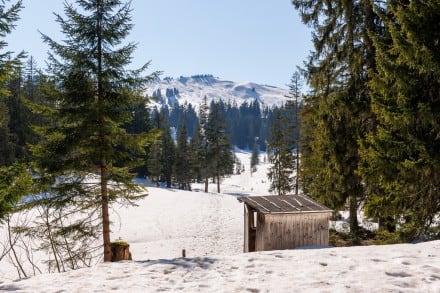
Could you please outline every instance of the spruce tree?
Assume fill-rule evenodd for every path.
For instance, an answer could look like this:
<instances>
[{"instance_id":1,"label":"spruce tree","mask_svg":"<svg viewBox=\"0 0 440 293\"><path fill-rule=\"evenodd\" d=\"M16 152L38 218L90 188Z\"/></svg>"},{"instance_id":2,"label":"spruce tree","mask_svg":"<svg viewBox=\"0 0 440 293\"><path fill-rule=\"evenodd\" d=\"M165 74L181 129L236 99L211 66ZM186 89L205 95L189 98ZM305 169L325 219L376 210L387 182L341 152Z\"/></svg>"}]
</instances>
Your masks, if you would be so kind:
<instances>
[{"instance_id":1,"label":"spruce tree","mask_svg":"<svg viewBox=\"0 0 440 293\"><path fill-rule=\"evenodd\" d=\"M232 148L230 144L224 113L222 110L222 104L213 102L209 114L206 129L207 151L207 161L212 170L212 174L217 183L217 192L220 193L220 181L223 176L227 174L231 174L233 171L233 157Z\"/></svg>"},{"instance_id":2,"label":"spruce tree","mask_svg":"<svg viewBox=\"0 0 440 293\"><path fill-rule=\"evenodd\" d=\"M175 161L175 143L171 135L170 130L168 130L163 132L160 139L162 144L161 148L162 152L160 161L162 166L162 181L166 183L167 188L171 188L172 184L173 176L173 168Z\"/></svg>"},{"instance_id":3,"label":"spruce tree","mask_svg":"<svg viewBox=\"0 0 440 293\"><path fill-rule=\"evenodd\" d=\"M161 144L160 147L160 159L159 161L161 165L161 181L166 183L167 188L171 188L172 184L173 174L173 168L175 161L175 143L173 138L171 134L171 131L168 119L168 111L161 111L159 115L160 125L160 135L159 139Z\"/></svg>"},{"instance_id":4,"label":"spruce tree","mask_svg":"<svg viewBox=\"0 0 440 293\"><path fill-rule=\"evenodd\" d=\"M341 209L348 203L350 214L349 218L350 230L353 242L358 242L358 230L357 209L365 194L364 184L358 173L359 161L359 143L371 126L370 97L367 85L370 78L369 74L374 70L374 48L371 41L371 33L373 33L376 19L371 0L347 1L299 0L292 0L293 5L299 10L303 21L313 29L314 51L310 56L305 68L307 80L311 88L311 93L306 99L306 103L302 118L302 126L303 146L301 174L304 189L311 197L319 199L333 209Z\"/></svg>"},{"instance_id":5,"label":"spruce tree","mask_svg":"<svg viewBox=\"0 0 440 293\"><path fill-rule=\"evenodd\" d=\"M269 191L279 195L285 195L292 190L293 185L292 184L293 162L294 158L291 147L289 144L289 139L286 138L286 130L287 128L283 120L283 110L281 109L275 112L275 119L271 127L268 143L268 153L270 166L267 174L271 183Z\"/></svg>"},{"instance_id":6,"label":"spruce tree","mask_svg":"<svg viewBox=\"0 0 440 293\"><path fill-rule=\"evenodd\" d=\"M287 143L288 148L292 153L292 169L296 173L293 175L295 195L299 193L299 168L300 152L299 148L300 132L300 119L299 119L301 87L301 77L298 71L292 75L290 84L289 85L289 92L286 96L287 100L284 106L283 111L283 118L285 130L286 131L285 136Z\"/></svg>"},{"instance_id":7,"label":"spruce tree","mask_svg":"<svg viewBox=\"0 0 440 293\"><path fill-rule=\"evenodd\" d=\"M145 178L148 174L148 166L147 162L148 158L147 154L148 154L152 144L158 137L158 132L153 130L151 123L150 114L149 110L146 106L144 100L140 100L139 102L133 104L130 111L132 117L130 123L126 124L124 127L129 134L135 134L150 133L151 135L150 139L145 147L145 153L140 154L138 155L139 165L133 168L133 171L136 172L136 176L140 178Z\"/></svg>"},{"instance_id":8,"label":"spruce tree","mask_svg":"<svg viewBox=\"0 0 440 293\"><path fill-rule=\"evenodd\" d=\"M412 241L427 233L428 228L435 220L440 210L440 198L438 192L440 181L440 143L439 139L440 127L440 31L434 28L439 27L440 11L440 3L436 1L388 1L386 6L377 7L381 12L381 20L384 27L381 34L374 39L374 44L377 48L376 58L377 70L370 83L372 91L372 109L376 116L377 129L371 132L363 143L361 172L370 191L365 206L367 215L400 225L399 234L402 240Z\"/></svg>"},{"instance_id":9,"label":"spruce tree","mask_svg":"<svg viewBox=\"0 0 440 293\"><path fill-rule=\"evenodd\" d=\"M11 116L9 105L11 93L6 86L18 73L15 67L20 66L23 53L13 57L13 53L7 50L7 42L4 40L8 34L10 34L15 27L15 23L19 18L19 13L23 6L21 0L11 4L7 5L10 1L7 0L0 2L0 38L3 38L0 41L0 166L11 166L16 160L16 155L15 151L16 147L10 128L10 124L14 121Z\"/></svg>"},{"instance_id":10,"label":"spruce tree","mask_svg":"<svg viewBox=\"0 0 440 293\"><path fill-rule=\"evenodd\" d=\"M191 178L190 157L187 136L186 124L182 118L178 133L176 150L176 154L174 166L174 171L175 177L180 189L184 189L191 190L191 186L190 182Z\"/></svg>"},{"instance_id":11,"label":"spruce tree","mask_svg":"<svg viewBox=\"0 0 440 293\"><path fill-rule=\"evenodd\" d=\"M259 163L259 149L258 138L255 138L255 141L252 150L250 167L251 173L252 175L252 173L257 171L257 166Z\"/></svg>"},{"instance_id":12,"label":"spruce tree","mask_svg":"<svg viewBox=\"0 0 440 293\"><path fill-rule=\"evenodd\" d=\"M189 159L190 167L189 171L191 180L193 180L197 182L201 182L202 178L201 167L202 169L202 162L203 158L202 155L203 151L201 141L201 133L200 124L197 122L194 134L191 138L189 145Z\"/></svg>"},{"instance_id":13,"label":"spruce tree","mask_svg":"<svg viewBox=\"0 0 440 293\"><path fill-rule=\"evenodd\" d=\"M31 183L31 179L26 169L26 166L18 163L11 137L10 124L13 120L10 116L10 111L7 99L11 97L11 93L6 86L17 73L15 69L20 64L24 54L22 53L14 57L12 52L7 51L7 43L4 39L15 27L15 23L19 18L19 13L22 8L22 1L18 1L8 6L10 1L0 1L0 10L0 43L0 223L10 213L14 211L14 209L23 196L29 192Z\"/></svg>"},{"instance_id":14,"label":"spruce tree","mask_svg":"<svg viewBox=\"0 0 440 293\"><path fill-rule=\"evenodd\" d=\"M162 164L160 160L162 151L161 146L162 144L160 140L158 140L152 144L149 150L147 161L148 173L152 181L158 186L160 186L160 184L159 184L162 172Z\"/></svg>"},{"instance_id":15,"label":"spruce tree","mask_svg":"<svg viewBox=\"0 0 440 293\"><path fill-rule=\"evenodd\" d=\"M210 167L210 163L208 159L208 148L207 129L209 109L207 102L207 97L205 96L201 105L199 109L199 143L200 143L199 147L198 154L200 165L201 173L203 177L205 185L204 192L208 192L209 183L209 179L212 174L212 170Z\"/></svg>"},{"instance_id":16,"label":"spruce tree","mask_svg":"<svg viewBox=\"0 0 440 293\"><path fill-rule=\"evenodd\" d=\"M33 148L33 154L36 158L40 175L53 180L50 199L53 206L61 207L68 205L87 207L90 213L100 207L102 233L104 252L103 258L105 262L111 260L110 241L110 223L109 206L116 201L124 200L131 202L140 197L141 188L133 183L133 174L128 171L137 158L133 154L143 151L146 134L129 134L124 127L132 119L130 109L143 98L143 88L156 74L142 76L148 64L137 70L127 69L136 46L134 43L123 44L131 29L131 2L123 3L118 0L77 0L75 5L66 2L64 6L65 17L56 13L56 20L65 36L65 41L58 42L43 34L43 39L50 47L48 70L51 74L52 89L46 92L47 96L57 107L48 109L51 119L56 122L39 129L45 139ZM91 174L99 175L98 182L89 179Z\"/></svg>"},{"instance_id":17,"label":"spruce tree","mask_svg":"<svg viewBox=\"0 0 440 293\"><path fill-rule=\"evenodd\" d=\"M23 66L19 64L16 68L17 73L11 76L11 80L8 81L7 87L9 91L8 106L9 114L12 119L9 119L9 129L13 150L14 158L15 160L30 161L31 157L30 152L28 148L28 144L36 141L36 134L31 130L31 125L34 121L34 116L32 113L27 101L31 99L27 90L29 86L29 82L25 78L25 72Z\"/></svg>"}]
</instances>

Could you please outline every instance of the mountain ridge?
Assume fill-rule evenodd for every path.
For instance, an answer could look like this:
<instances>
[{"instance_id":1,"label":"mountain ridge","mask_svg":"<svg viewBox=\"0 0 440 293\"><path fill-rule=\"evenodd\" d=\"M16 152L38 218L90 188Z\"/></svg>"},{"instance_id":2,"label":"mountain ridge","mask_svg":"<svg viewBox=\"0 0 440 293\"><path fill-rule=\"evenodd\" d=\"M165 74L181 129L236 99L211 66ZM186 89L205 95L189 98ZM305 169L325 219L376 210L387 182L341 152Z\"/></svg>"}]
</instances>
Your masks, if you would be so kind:
<instances>
[{"instance_id":1,"label":"mountain ridge","mask_svg":"<svg viewBox=\"0 0 440 293\"><path fill-rule=\"evenodd\" d=\"M238 82L221 79L210 74L201 74L188 77L181 76L177 78L167 77L152 82L146 92L146 97L154 97L152 105L165 105L173 106L176 102L181 105L186 103L199 106L206 95L208 101L215 100L221 100L239 105L245 102L249 103L256 100L264 107L281 106L287 99L288 90L265 84L260 84L252 82Z\"/></svg>"}]
</instances>

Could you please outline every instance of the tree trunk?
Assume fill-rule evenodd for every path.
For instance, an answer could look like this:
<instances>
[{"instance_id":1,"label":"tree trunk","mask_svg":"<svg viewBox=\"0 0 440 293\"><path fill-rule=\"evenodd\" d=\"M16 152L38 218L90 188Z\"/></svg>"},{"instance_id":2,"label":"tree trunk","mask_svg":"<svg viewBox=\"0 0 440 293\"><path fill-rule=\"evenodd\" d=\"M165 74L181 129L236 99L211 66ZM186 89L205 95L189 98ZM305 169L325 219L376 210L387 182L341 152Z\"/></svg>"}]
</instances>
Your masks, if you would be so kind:
<instances>
[{"instance_id":1,"label":"tree trunk","mask_svg":"<svg viewBox=\"0 0 440 293\"><path fill-rule=\"evenodd\" d=\"M111 261L111 254L110 231L109 208L108 198L107 177L107 171L106 162L103 160L101 167L101 179L102 213L103 236L104 256L104 262L108 262Z\"/></svg>"},{"instance_id":2,"label":"tree trunk","mask_svg":"<svg viewBox=\"0 0 440 293\"><path fill-rule=\"evenodd\" d=\"M205 192L208 192L209 181L208 183L209 179L207 176L205 179Z\"/></svg>"},{"instance_id":3,"label":"tree trunk","mask_svg":"<svg viewBox=\"0 0 440 293\"><path fill-rule=\"evenodd\" d=\"M357 217L357 201L356 196L351 195L349 198L349 217L350 233L352 240L353 244L359 244L359 225Z\"/></svg>"},{"instance_id":4,"label":"tree trunk","mask_svg":"<svg viewBox=\"0 0 440 293\"><path fill-rule=\"evenodd\" d=\"M220 177L221 176L217 175L217 192L220 193Z\"/></svg>"},{"instance_id":5,"label":"tree trunk","mask_svg":"<svg viewBox=\"0 0 440 293\"><path fill-rule=\"evenodd\" d=\"M101 198L102 216L103 236L104 258L104 262L108 262L111 261L110 224L109 215L108 181L107 158L106 154L107 140L104 127L105 127L105 120L103 114L99 114L100 131L101 151L100 157L101 161L100 163L101 179ZM102 30L101 26L102 20L102 3L98 0L97 15L97 25L96 29L97 35L97 60L98 64L97 73L97 84L98 108L99 106L98 112L101 113L104 111L104 98L102 60L103 56L102 47Z\"/></svg>"}]
</instances>

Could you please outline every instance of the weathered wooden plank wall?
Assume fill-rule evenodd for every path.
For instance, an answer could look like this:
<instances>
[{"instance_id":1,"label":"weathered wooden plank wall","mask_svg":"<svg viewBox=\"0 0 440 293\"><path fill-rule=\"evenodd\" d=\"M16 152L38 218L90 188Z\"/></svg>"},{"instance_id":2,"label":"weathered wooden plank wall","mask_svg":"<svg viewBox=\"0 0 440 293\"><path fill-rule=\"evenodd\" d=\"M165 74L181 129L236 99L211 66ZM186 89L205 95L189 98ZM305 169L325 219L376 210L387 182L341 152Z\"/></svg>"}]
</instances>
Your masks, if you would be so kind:
<instances>
[{"instance_id":1,"label":"weathered wooden plank wall","mask_svg":"<svg viewBox=\"0 0 440 293\"><path fill-rule=\"evenodd\" d=\"M266 214L258 213L257 220L256 240L255 249L257 251L267 250L290 249L305 246L324 246L328 245L329 231L329 221L330 213L312 213L290 214Z\"/></svg>"}]
</instances>

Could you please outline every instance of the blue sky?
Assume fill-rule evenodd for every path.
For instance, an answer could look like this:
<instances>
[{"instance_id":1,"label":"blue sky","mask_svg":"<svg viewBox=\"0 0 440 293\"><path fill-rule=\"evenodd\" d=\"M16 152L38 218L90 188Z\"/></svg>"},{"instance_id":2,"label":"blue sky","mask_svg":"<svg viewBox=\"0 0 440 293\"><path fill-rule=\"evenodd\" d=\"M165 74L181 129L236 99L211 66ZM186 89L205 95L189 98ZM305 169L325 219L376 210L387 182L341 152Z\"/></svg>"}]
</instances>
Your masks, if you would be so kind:
<instances>
[{"instance_id":1,"label":"blue sky","mask_svg":"<svg viewBox=\"0 0 440 293\"><path fill-rule=\"evenodd\" d=\"M152 61L151 70L159 70L164 72L162 76L178 77L199 74L212 74L226 80L249 81L284 87L288 84L291 76L298 66L302 65L312 47L310 39L310 31L300 21L298 14L288 0L224 0L220 1L198 0L132 0L134 30L126 41L138 42L138 48L134 56L133 63L137 67L150 60ZM59 27L52 12L63 13L63 0L24 0L24 9L21 13L21 19L17 24L17 28L7 39L11 50L18 51L23 49L36 58L39 66L44 68L48 47L42 42L38 30L58 40L63 39ZM71 4L74 0L66 0Z\"/></svg>"}]
</instances>

